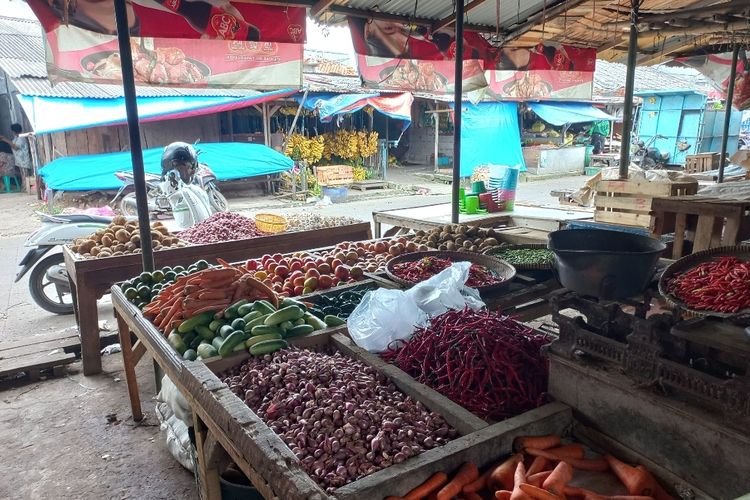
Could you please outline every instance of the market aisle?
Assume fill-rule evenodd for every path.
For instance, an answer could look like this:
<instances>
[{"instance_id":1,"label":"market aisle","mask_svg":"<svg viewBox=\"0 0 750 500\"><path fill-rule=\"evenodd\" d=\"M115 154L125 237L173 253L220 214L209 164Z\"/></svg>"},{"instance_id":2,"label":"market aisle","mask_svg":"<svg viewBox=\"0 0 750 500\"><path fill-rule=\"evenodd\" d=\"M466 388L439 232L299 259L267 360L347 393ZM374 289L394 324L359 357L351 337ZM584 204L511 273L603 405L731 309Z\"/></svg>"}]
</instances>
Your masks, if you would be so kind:
<instances>
[{"instance_id":1,"label":"market aisle","mask_svg":"<svg viewBox=\"0 0 750 500\"><path fill-rule=\"evenodd\" d=\"M146 419L138 425L131 419L121 355L117 354L103 358L103 374L83 378L80 362L70 365L67 376L3 390L0 402L0 432L3 449L0 461L0 475L7 479L0 482L0 499L163 499L190 500L198 498L193 474L183 468L168 452L154 412L154 401L148 396L155 393L152 364L148 359L140 363L137 370Z\"/></svg>"}]
</instances>

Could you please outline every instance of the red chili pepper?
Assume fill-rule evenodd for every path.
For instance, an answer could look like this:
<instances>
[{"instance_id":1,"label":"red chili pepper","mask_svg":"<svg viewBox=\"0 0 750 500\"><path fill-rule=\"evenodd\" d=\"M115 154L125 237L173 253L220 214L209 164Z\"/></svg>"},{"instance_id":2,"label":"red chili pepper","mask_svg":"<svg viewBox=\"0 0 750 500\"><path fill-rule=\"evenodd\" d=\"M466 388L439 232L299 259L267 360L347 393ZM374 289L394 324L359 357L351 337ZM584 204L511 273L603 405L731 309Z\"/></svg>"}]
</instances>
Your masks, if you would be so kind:
<instances>
[{"instance_id":1,"label":"red chili pepper","mask_svg":"<svg viewBox=\"0 0 750 500\"><path fill-rule=\"evenodd\" d=\"M667 284L667 290L693 309L733 313L741 310L750 307L750 262L741 261L734 257L722 257L712 261L703 263L681 274L671 278Z\"/></svg>"}]
</instances>

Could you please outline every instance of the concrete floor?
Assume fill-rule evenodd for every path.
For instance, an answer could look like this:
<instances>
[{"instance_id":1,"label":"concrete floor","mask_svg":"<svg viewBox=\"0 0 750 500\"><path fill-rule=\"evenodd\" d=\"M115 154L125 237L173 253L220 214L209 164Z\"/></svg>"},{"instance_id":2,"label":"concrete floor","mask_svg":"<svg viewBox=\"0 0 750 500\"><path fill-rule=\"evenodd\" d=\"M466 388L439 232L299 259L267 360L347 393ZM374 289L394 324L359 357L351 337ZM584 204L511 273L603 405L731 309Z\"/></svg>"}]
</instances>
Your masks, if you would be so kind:
<instances>
[{"instance_id":1,"label":"concrete floor","mask_svg":"<svg viewBox=\"0 0 750 500\"><path fill-rule=\"evenodd\" d=\"M143 405L149 415L143 424L135 424L131 418L120 354L114 354L103 358L104 373L93 377L83 377L80 362L69 365L67 376L32 384L0 384L0 476L7 479L0 482L0 498L19 499L167 499L194 499L197 495L192 474L184 470L168 453L153 413L153 371L150 361L144 358L138 369ZM0 342L75 328L75 317L50 314L37 307L29 297L27 277L14 284L16 265L25 253L24 238L40 224L33 214L36 204L35 199L24 194L0 194L0 257L5 264L0 270ZM369 221L373 210L404 208L450 201L450 185L425 181L412 175L419 169L408 167L389 170L389 181L420 187L419 195L396 190L352 196L352 202L325 206L295 206L270 198L243 199L229 198L233 210L250 213L271 208L276 212L316 211L324 215L346 215ZM556 205L557 200L549 196L550 189L579 188L587 178L577 176L519 184L517 200L540 204ZM99 315L105 327L114 328L111 305L106 298L99 302ZM118 424L108 423L106 416L116 413Z\"/></svg>"}]
</instances>

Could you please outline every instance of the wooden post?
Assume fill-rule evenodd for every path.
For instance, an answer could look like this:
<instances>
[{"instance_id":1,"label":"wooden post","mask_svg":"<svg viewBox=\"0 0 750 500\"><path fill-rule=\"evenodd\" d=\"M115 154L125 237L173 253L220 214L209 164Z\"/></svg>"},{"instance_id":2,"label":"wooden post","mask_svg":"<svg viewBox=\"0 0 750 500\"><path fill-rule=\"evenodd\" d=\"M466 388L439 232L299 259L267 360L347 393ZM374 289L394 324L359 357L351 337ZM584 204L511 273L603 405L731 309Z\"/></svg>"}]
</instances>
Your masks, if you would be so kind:
<instances>
[{"instance_id":1,"label":"wooden post","mask_svg":"<svg viewBox=\"0 0 750 500\"><path fill-rule=\"evenodd\" d=\"M623 126L620 156L619 175L620 179L626 180L628 176L630 148L631 134L633 122L633 107L634 85L638 38L638 26L640 0L631 0L630 28L626 75L623 116Z\"/></svg>"},{"instance_id":2,"label":"wooden post","mask_svg":"<svg viewBox=\"0 0 750 500\"><path fill-rule=\"evenodd\" d=\"M437 113L433 113L434 124L435 128L434 141L434 170L437 174L439 170L439 121L440 123L439 113L435 112Z\"/></svg>"},{"instance_id":3,"label":"wooden post","mask_svg":"<svg viewBox=\"0 0 750 500\"><path fill-rule=\"evenodd\" d=\"M268 147L270 147L270 128L268 118L268 113L267 104L264 102L261 107L263 125L264 139L264 144Z\"/></svg>"},{"instance_id":4,"label":"wooden post","mask_svg":"<svg viewBox=\"0 0 750 500\"><path fill-rule=\"evenodd\" d=\"M740 44L735 44L732 55L732 63L726 97L725 112L719 165L717 182L722 183L724 179L724 172L726 164L726 159L728 143L728 137L732 111L732 106L734 94L736 74L736 70L740 48Z\"/></svg>"},{"instance_id":5,"label":"wooden post","mask_svg":"<svg viewBox=\"0 0 750 500\"><path fill-rule=\"evenodd\" d=\"M234 142L234 135L233 114L233 110L229 110L228 113L228 119L230 142Z\"/></svg>"},{"instance_id":6,"label":"wooden post","mask_svg":"<svg viewBox=\"0 0 750 500\"><path fill-rule=\"evenodd\" d=\"M460 173L461 132L462 100L463 55L464 7L464 0L458 0L455 5L455 39L456 43L455 64L454 101L454 135L452 189L452 206L451 221L456 225L459 221L459 203Z\"/></svg>"},{"instance_id":7,"label":"wooden post","mask_svg":"<svg viewBox=\"0 0 750 500\"><path fill-rule=\"evenodd\" d=\"M138 385L135 371L135 367L138 361L133 355L132 346L130 336L130 329L119 313L115 309L115 316L116 318L122 354L124 369L133 419L134 421L138 422L142 420L143 416L138 389Z\"/></svg>"}]
</instances>

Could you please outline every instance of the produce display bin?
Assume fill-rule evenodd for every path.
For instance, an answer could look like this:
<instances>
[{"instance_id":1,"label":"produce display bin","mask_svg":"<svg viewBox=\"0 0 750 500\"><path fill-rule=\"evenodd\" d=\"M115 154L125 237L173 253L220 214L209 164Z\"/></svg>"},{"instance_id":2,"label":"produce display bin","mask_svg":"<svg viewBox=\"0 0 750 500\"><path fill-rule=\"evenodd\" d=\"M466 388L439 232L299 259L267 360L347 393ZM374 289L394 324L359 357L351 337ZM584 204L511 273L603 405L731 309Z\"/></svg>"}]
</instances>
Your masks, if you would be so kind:
<instances>
[{"instance_id":1,"label":"produce display bin","mask_svg":"<svg viewBox=\"0 0 750 500\"><path fill-rule=\"evenodd\" d=\"M97 302L113 284L134 277L142 272L142 258L140 253L99 259L83 259L76 255L67 247L63 247L66 269L68 273L81 340L81 346L84 375L91 375L101 372L101 365ZM349 225L305 231L284 233L248 239L182 247L154 252L155 267L193 264L202 258L214 264L219 257L230 262L259 257L265 254L284 253L331 245L344 241L355 241L371 238L370 223L359 223Z\"/></svg>"}]
</instances>

